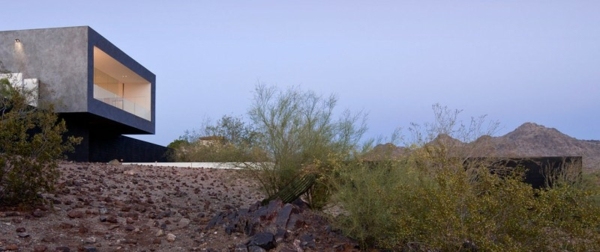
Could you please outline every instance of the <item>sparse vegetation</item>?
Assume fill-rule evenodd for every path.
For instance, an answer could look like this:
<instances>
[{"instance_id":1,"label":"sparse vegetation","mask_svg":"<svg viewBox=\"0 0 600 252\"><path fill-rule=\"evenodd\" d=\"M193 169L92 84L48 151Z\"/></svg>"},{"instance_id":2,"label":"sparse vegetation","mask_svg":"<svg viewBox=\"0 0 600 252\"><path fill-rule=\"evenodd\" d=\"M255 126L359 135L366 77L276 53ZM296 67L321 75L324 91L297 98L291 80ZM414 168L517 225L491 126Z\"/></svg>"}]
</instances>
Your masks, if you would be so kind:
<instances>
[{"instance_id":1,"label":"sparse vegetation","mask_svg":"<svg viewBox=\"0 0 600 252\"><path fill-rule=\"evenodd\" d=\"M489 139L499 125L496 121L487 122L485 116L473 118L465 125L459 118L460 111L434 105L435 123L422 126L414 124L409 128L410 140L400 155L388 145L376 149L384 153L359 151L359 141L365 130L364 115L346 113L338 120L333 119L336 97L325 98L312 92L306 92L293 88L284 91L259 85L256 89L254 103L250 111L252 146L260 150L264 162L252 165L245 163L249 176L257 180L268 195L272 195L292 181L306 174L318 174L317 182L307 196L314 207L333 206L340 209L333 221L343 233L360 241L363 249L376 248L398 251L580 251L600 250L600 186L597 174L581 176L579 172L559 174L553 173L545 188L537 189L523 182L525 169L490 166L491 160L484 158L496 155ZM227 131L213 131L212 136L223 137ZM173 144L188 144L184 141Z\"/></svg>"},{"instance_id":2,"label":"sparse vegetation","mask_svg":"<svg viewBox=\"0 0 600 252\"><path fill-rule=\"evenodd\" d=\"M334 198L344 211L335 221L346 234L359 240L365 248L374 247L396 250L419 251L553 251L561 250L574 251L594 251L600 249L600 206L596 200L600 192L597 186L582 186L578 183L555 181L555 187L536 190L522 181L524 171L517 169L504 172L502 177L489 171L485 161L466 167L461 155L472 155L475 150L486 150L482 146L465 148L452 141L444 141L436 132L451 136L468 135L479 138L474 129L480 129L481 120L475 120L468 128L455 123L456 114L448 116L446 108L434 107L435 111L444 111L436 114L436 123L427 127L424 133L413 127L413 132L420 136L437 136L412 145L408 154L395 159L368 165L358 162L350 166L338 166L338 179L334 180L337 189Z\"/></svg>"},{"instance_id":3,"label":"sparse vegetation","mask_svg":"<svg viewBox=\"0 0 600 252\"><path fill-rule=\"evenodd\" d=\"M39 103L37 107L29 106L28 101L32 91L20 86L12 86L7 78L0 80L2 88L0 99L0 205L9 206L19 205L28 206L39 203L41 199L38 195L43 192L51 192L59 175L57 168L57 159L61 158L66 151L72 150L72 145L78 143L79 139L72 137L63 140L63 134L67 131L64 121L58 119L51 104Z\"/></svg>"},{"instance_id":4,"label":"sparse vegetation","mask_svg":"<svg viewBox=\"0 0 600 252\"><path fill-rule=\"evenodd\" d=\"M173 151L170 154L170 158L175 161L182 162L257 162L265 160L265 153L257 146L257 132L240 118L225 115L214 124L205 122L202 128L198 131L186 132L187 133L167 146Z\"/></svg>"},{"instance_id":5,"label":"sparse vegetation","mask_svg":"<svg viewBox=\"0 0 600 252\"><path fill-rule=\"evenodd\" d=\"M180 146L175 153L176 160L189 161L219 161L238 162L247 170L247 175L257 180L266 194L271 196L295 179L304 174L310 173L323 174L327 172L329 160L334 157L344 160L349 159L357 149L361 137L366 130L364 123L365 116L361 113L355 114L345 111L337 119L334 110L338 101L334 96L324 97L310 91L304 91L294 87L284 90L257 84L254 96L254 102L249 112L251 123L247 124L240 119L225 117L214 125L205 126L202 135L217 138L216 144L197 144L198 134L188 134L172 144ZM308 194L313 207L323 206L330 193L322 176ZM216 156L225 158L213 158ZM218 142L222 139L223 143Z\"/></svg>"}]
</instances>

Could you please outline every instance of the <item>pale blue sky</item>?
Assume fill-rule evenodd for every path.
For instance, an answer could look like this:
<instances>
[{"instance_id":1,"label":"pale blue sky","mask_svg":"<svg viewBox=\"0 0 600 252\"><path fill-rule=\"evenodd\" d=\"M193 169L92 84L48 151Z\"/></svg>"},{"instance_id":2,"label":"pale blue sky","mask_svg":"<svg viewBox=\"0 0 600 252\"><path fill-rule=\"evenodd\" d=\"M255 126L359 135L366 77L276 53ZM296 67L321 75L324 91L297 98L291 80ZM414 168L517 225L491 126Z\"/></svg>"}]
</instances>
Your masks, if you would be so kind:
<instances>
[{"instance_id":1,"label":"pale blue sky","mask_svg":"<svg viewBox=\"0 0 600 252\"><path fill-rule=\"evenodd\" d=\"M45 1L3 1L0 30L10 30L88 25L157 75L157 122L156 135L139 137L144 140L165 145L182 135L186 129L198 128L204 118L218 119L224 115L245 115L251 103L252 92L257 82L285 87L298 86L326 95L333 93L339 98L339 108L368 112L369 137L381 135L388 136L396 127L407 127L410 122L427 122L433 119L431 106L436 103L463 110L465 116L487 115L502 124L499 135L507 133L525 122L533 122L555 128L578 139L600 139L600 14L600 1L155 1Z\"/></svg>"}]
</instances>

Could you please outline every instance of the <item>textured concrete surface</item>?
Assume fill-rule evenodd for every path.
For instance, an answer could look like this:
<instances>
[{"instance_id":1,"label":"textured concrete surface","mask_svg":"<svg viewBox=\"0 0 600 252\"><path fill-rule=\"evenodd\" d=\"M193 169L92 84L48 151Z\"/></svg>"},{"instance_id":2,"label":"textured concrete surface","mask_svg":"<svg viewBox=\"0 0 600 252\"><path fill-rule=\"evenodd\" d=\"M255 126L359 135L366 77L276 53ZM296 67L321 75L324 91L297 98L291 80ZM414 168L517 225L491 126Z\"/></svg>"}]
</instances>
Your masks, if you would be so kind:
<instances>
[{"instance_id":1,"label":"textured concrete surface","mask_svg":"<svg viewBox=\"0 0 600 252\"><path fill-rule=\"evenodd\" d=\"M88 70L87 66L88 58L87 48L88 44L87 37L87 27L70 27L58 29L40 29L0 32L0 59L8 71L23 73L24 78L38 78L40 82L40 99L46 99L52 101L56 106L57 112L86 112L88 95L87 88ZM14 41L19 38L20 44Z\"/></svg>"}]
</instances>

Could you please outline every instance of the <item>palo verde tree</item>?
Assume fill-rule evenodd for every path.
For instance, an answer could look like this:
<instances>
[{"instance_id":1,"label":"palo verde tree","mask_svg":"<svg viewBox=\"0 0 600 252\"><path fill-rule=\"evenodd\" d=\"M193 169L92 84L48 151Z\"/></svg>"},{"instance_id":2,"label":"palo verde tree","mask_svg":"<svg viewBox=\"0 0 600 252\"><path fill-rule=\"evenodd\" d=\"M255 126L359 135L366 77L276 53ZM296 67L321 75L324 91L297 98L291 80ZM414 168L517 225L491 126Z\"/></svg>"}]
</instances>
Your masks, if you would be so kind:
<instances>
[{"instance_id":1,"label":"palo verde tree","mask_svg":"<svg viewBox=\"0 0 600 252\"><path fill-rule=\"evenodd\" d=\"M57 160L63 157L64 153L73 149L73 145L81 140L72 136L64 140L63 135L66 131L66 126L64 121L58 119L51 104L40 102L35 106L30 105L31 97L36 90L29 89L23 85L11 83L10 74L4 74L5 78L0 79L0 205L21 205L28 206L41 202L40 193L51 192L59 176Z\"/></svg>"},{"instance_id":2,"label":"palo verde tree","mask_svg":"<svg viewBox=\"0 0 600 252\"><path fill-rule=\"evenodd\" d=\"M337 118L334 110L337 104L337 100L335 96L324 97L312 91L305 91L294 87L283 90L258 84L255 89L254 100L249 114L257 133L257 144L266 154L268 162L263 162L248 167L253 177L257 179L266 193L271 196L287 185L296 178L306 172L321 174L326 172L328 160L333 157L337 160L349 159L354 153L362 136L366 130L364 114L360 113L355 114L345 111ZM325 203L328 193L322 181L318 181L313 189L319 192L314 195L321 198L311 197L313 201L313 206L318 207Z\"/></svg>"}]
</instances>

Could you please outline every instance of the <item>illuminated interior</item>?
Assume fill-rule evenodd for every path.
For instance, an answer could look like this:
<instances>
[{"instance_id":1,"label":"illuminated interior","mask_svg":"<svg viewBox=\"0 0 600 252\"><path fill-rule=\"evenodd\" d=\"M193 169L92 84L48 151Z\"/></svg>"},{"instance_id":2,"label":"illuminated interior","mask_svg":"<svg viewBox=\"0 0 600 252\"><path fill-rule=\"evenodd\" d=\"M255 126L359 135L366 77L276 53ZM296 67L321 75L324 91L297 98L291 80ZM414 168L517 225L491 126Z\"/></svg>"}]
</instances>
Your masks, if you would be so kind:
<instances>
[{"instance_id":1,"label":"illuminated interior","mask_svg":"<svg viewBox=\"0 0 600 252\"><path fill-rule=\"evenodd\" d=\"M108 104L126 111L137 116L145 119L151 122L151 83L128 68L98 48L94 46L94 90L93 94L94 98Z\"/></svg>"}]
</instances>

